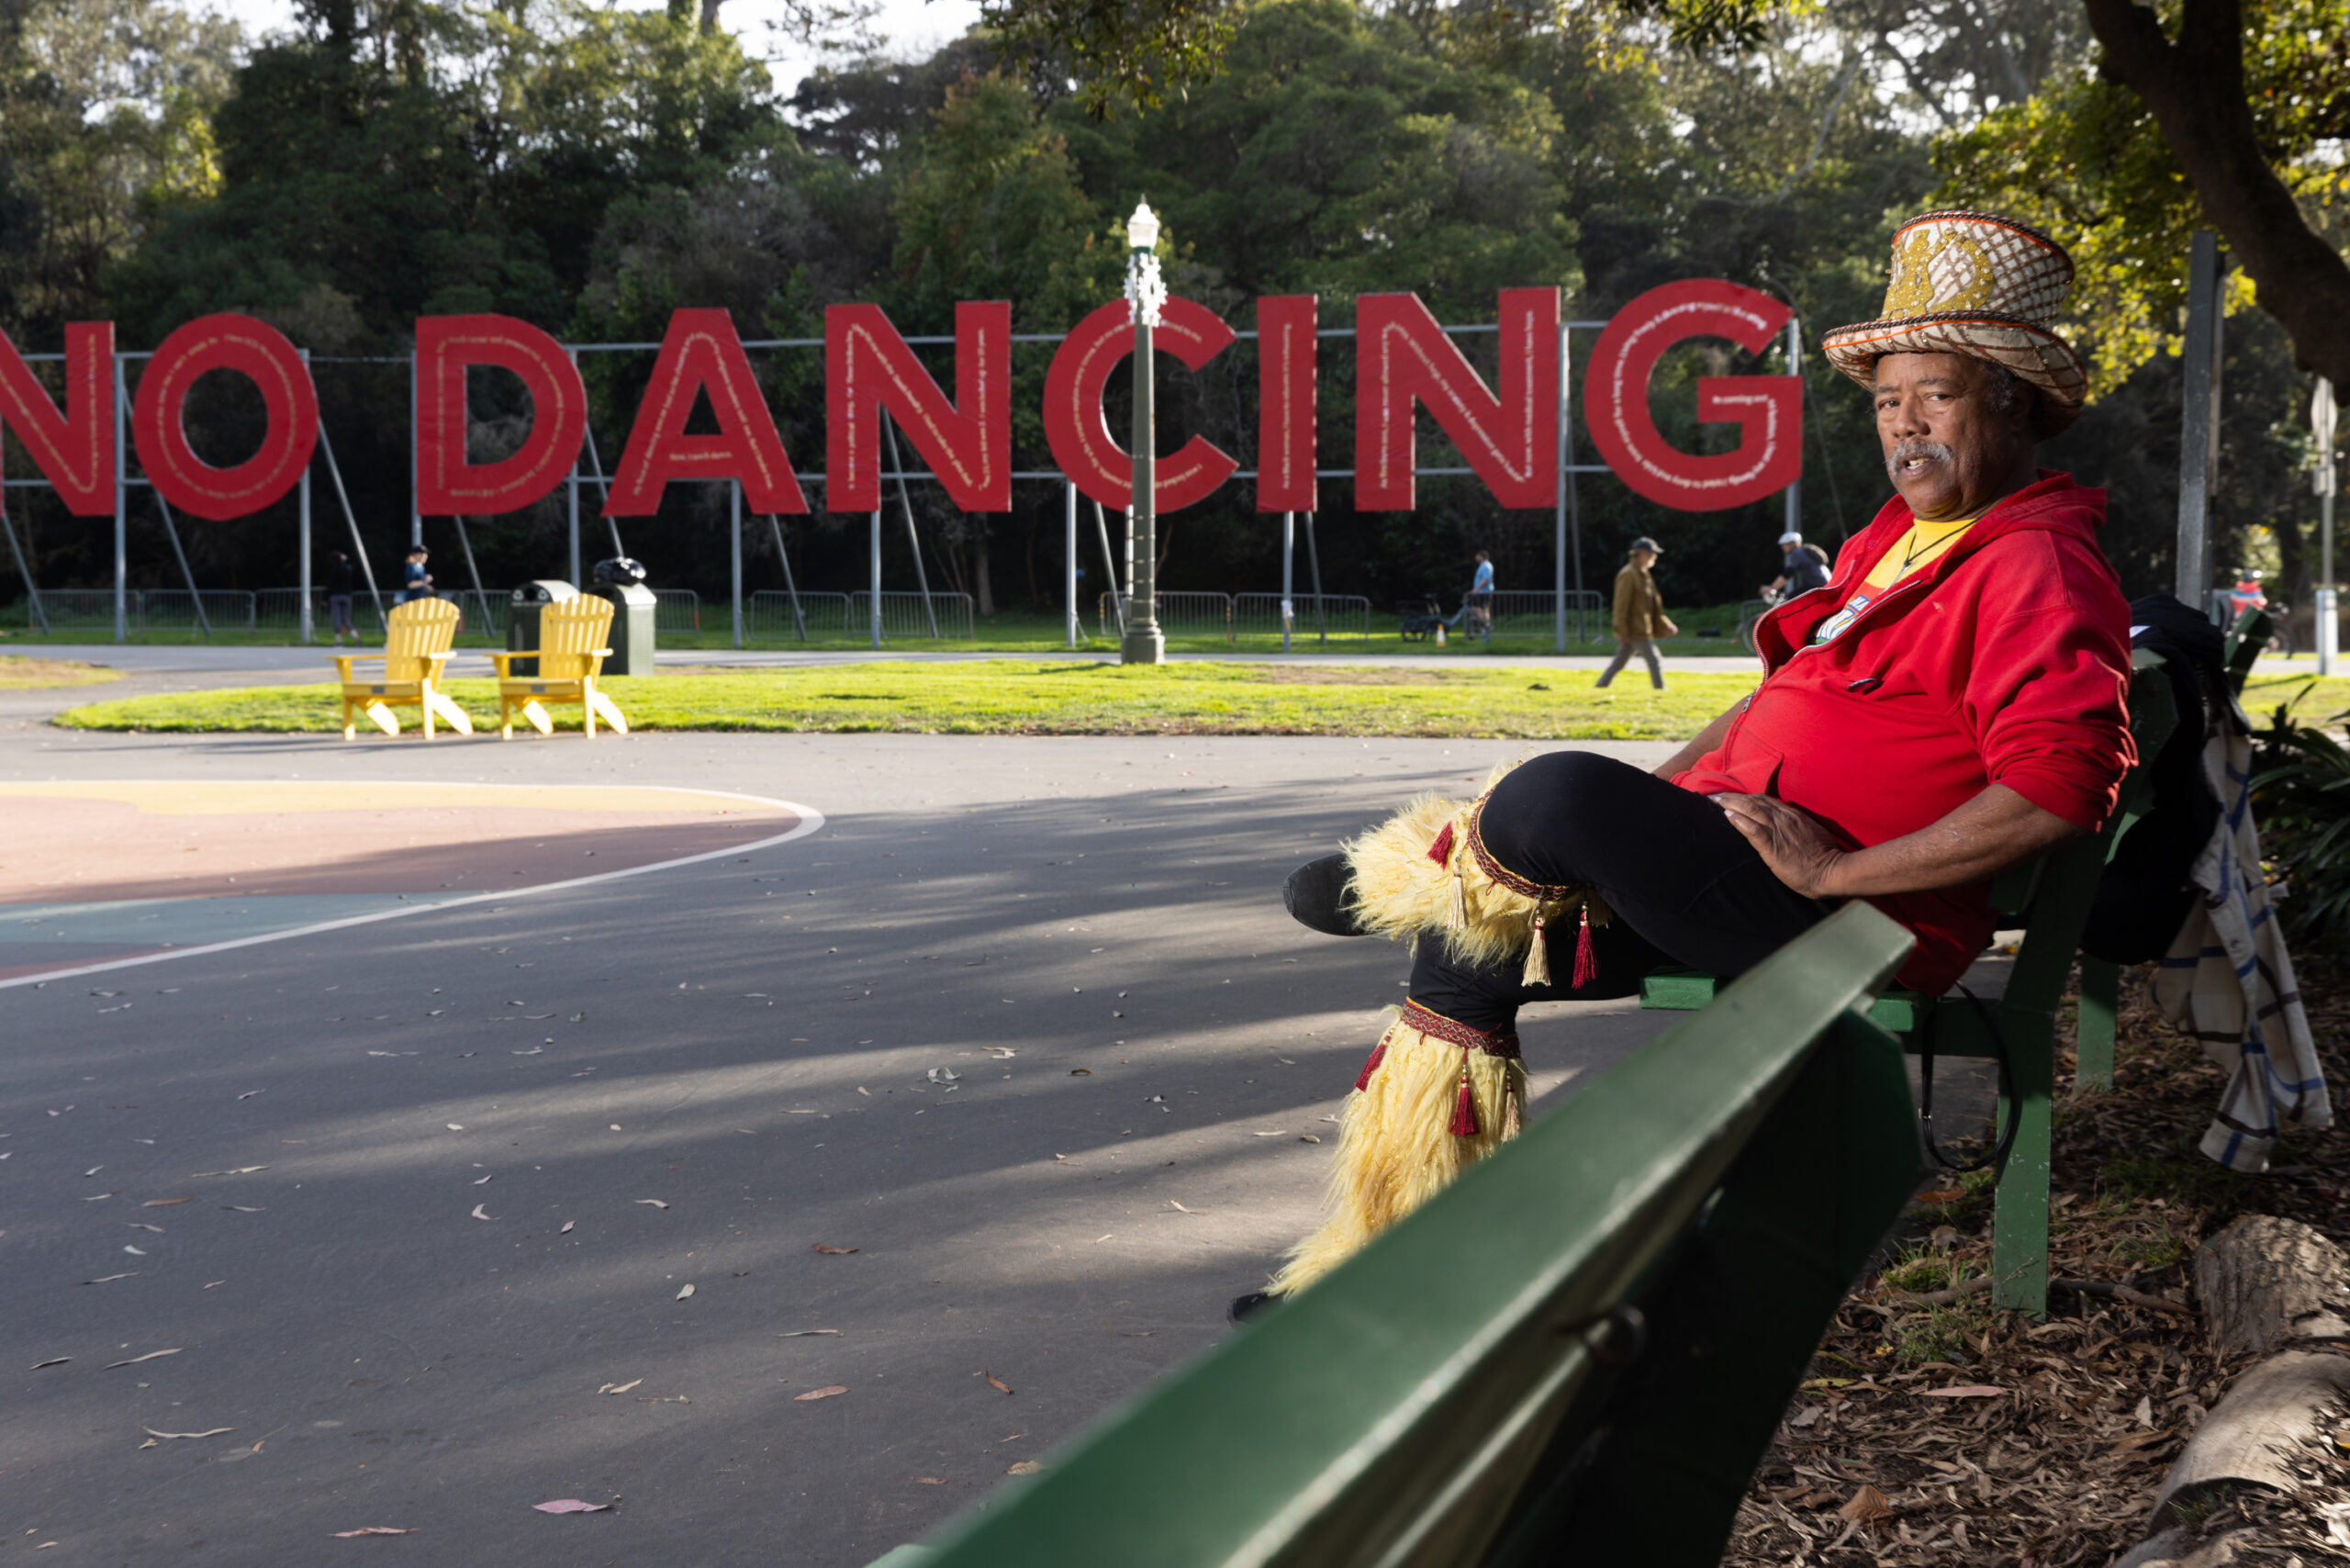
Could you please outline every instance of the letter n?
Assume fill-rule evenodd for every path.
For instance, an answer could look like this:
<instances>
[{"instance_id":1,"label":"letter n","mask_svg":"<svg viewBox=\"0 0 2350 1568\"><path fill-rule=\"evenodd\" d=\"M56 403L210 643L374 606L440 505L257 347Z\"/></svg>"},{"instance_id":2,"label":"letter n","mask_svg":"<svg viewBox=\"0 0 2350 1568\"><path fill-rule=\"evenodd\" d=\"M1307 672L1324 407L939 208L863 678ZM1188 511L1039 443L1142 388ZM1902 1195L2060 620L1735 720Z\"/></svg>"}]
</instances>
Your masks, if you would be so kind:
<instances>
[{"instance_id":1,"label":"letter n","mask_svg":"<svg viewBox=\"0 0 2350 1568\"><path fill-rule=\"evenodd\" d=\"M0 427L13 430L73 515L86 517L112 515L116 505L113 331L112 322L76 322L65 328L67 394L62 410L53 402L11 342L0 333Z\"/></svg>"},{"instance_id":2,"label":"letter n","mask_svg":"<svg viewBox=\"0 0 2350 1568\"><path fill-rule=\"evenodd\" d=\"M887 409L943 485L954 504L966 513L1011 510L1009 378L1011 306L1005 301L963 302L956 305L956 401L950 403L878 305L840 304L826 310L828 512L874 511L879 505L879 410Z\"/></svg>"},{"instance_id":3,"label":"letter n","mask_svg":"<svg viewBox=\"0 0 2350 1568\"><path fill-rule=\"evenodd\" d=\"M647 516L656 513L665 485L671 480L740 482L752 512L804 514L807 504L730 317L722 308L675 310L628 440L604 513L609 516ZM688 435L685 430L699 395L706 393L721 431L715 435Z\"/></svg>"},{"instance_id":4,"label":"letter n","mask_svg":"<svg viewBox=\"0 0 2350 1568\"><path fill-rule=\"evenodd\" d=\"M1492 393L1414 294L1364 295L1358 303L1356 503L1359 510L1410 510L1416 505L1414 404L1424 404L1472 468L1505 508L1548 507L1557 498L1560 378L1559 293L1555 287L1505 289L1500 292L1500 391Z\"/></svg>"}]
</instances>

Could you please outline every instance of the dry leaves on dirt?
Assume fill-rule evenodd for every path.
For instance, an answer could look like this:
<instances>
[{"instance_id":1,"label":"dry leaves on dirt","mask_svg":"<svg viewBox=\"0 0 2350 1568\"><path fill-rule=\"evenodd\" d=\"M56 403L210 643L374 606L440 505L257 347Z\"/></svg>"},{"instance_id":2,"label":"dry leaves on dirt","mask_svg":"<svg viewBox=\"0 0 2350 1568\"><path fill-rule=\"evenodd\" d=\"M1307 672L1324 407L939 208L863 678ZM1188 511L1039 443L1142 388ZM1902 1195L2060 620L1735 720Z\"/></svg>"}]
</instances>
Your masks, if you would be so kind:
<instances>
[{"instance_id":1,"label":"dry leaves on dirt","mask_svg":"<svg viewBox=\"0 0 2350 1568\"><path fill-rule=\"evenodd\" d=\"M811 1250L821 1254L841 1256L853 1255L860 1249L854 1248L845 1249L821 1244L812 1244Z\"/></svg>"},{"instance_id":2,"label":"dry leaves on dirt","mask_svg":"<svg viewBox=\"0 0 2350 1568\"><path fill-rule=\"evenodd\" d=\"M850 1391L846 1385L834 1385L810 1391L795 1396L793 1402L810 1402L845 1394Z\"/></svg>"},{"instance_id":3,"label":"dry leaves on dirt","mask_svg":"<svg viewBox=\"0 0 2350 1568\"><path fill-rule=\"evenodd\" d=\"M560 1499L532 1505L534 1510L551 1514L575 1514L610 1511L613 1504L592 1504L577 1499Z\"/></svg>"},{"instance_id":4,"label":"dry leaves on dirt","mask_svg":"<svg viewBox=\"0 0 2350 1568\"><path fill-rule=\"evenodd\" d=\"M364 1527L359 1529L331 1533L331 1539L345 1539L370 1536L397 1536L415 1532L412 1528Z\"/></svg>"},{"instance_id":5,"label":"dry leaves on dirt","mask_svg":"<svg viewBox=\"0 0 2350 1568\"><path fill-rule=\"evenodd\" d=\"M1007 1383L994 1377L990 1371L983 1370L982 1376L989 1384L1009 1396L1014 1392Z\"/></svg>"}]
</instances>

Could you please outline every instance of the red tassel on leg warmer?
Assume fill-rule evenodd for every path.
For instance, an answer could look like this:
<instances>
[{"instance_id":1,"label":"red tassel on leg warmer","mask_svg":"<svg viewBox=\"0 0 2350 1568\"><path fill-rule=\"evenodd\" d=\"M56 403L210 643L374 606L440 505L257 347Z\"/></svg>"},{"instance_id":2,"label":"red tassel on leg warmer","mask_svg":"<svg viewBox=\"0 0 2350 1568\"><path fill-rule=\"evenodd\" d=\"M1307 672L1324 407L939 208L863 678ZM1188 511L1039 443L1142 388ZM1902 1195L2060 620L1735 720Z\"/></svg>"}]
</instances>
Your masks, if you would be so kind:
<instances>
[{"instance_id":1,"label":"red tassel on leg warmer","mask_svg":"<svg viewBox=\"0 0 2350 1568\"><path fill-rule=\"evenodd\" d=\"M1578 932L1574 967L1572 971L1572 987L1580 989L1596 979L1595 954L1592 934L1589 908L1587 902L1582 912Z\"/></svg>"},{"instance_id":2,"label":"red tassel on leg warmer","mask_svg":"<svg viewBox=\"0 0 2350 1568\"><path fill-rule=\"evenodd\" d=\"M1386 1049L1386 1043L1383 1036L1371 1052L1354 1086L1357 1092L1364 1091L1382 1062Z\"/></svg>"},{"instance_id":3,"label":"red tassel on leg warmer","mask_svg":"<svg viewBox=\"0 0 2350 1568\"><path fill-rule=\"evenodd\" d=\"M1450 1133L1459 1137L1473 1137L1479 1132L1468 1061L1468 1053L1464 1047L1457 1099L1449 1126Z\"/></svg>"}]
</instances>

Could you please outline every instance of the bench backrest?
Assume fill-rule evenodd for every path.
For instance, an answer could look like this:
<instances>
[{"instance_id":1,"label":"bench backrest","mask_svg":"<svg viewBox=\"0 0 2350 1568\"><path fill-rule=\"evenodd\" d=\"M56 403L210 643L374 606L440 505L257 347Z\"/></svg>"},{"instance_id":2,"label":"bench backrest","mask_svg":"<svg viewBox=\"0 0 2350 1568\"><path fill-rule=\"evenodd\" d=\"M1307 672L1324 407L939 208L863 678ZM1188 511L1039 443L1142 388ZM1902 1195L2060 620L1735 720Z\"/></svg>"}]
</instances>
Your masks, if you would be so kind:
<instances>
[{"instance_id":1,"label":"bench backrest","mask_svg":"<svg viewBox=\"0 0 2350 1568\"><path fill-rule=\"evenodd\" d=\"M415 599L394 607L387 619L385 678L388 681L417 681L433 674L430 655L446 653L452 648L460 620L460 611L455 604L434 598Z\"/></svg>"},{"instance_id":2,"label":"bench backrest","mask_svg":"<svg viewBox=\"0 0 2350 1568\"><path fill-rule=\"evenodd\" d=\"M1912 1189L1919 1168L1899 1047L1859 1014L1912 946L1906 931L1855 902L1725 989L1717 1002L1616 1067L1316 1285L1226 1339L1053 1460L1039 1480L950 1525L925 1562L937 1568L1205 1568L1262 1563L1460 1565L1572 1560L1661 1567L1717 1563L1739 1502L1834 1307Z\"/></svg>"},{"instance_id":3,"label":"bench backrest","mask_svg":"<svg viewBox=\"0 0 2350 1568\"><path fill-rule=\"evenodd\" d=\"M541 613L538 658L540 680L578 680L589 674L593 655L606 650L613 612L613 603L599 597L583 596L549 605Z\"/></svg>"}]
</instances>

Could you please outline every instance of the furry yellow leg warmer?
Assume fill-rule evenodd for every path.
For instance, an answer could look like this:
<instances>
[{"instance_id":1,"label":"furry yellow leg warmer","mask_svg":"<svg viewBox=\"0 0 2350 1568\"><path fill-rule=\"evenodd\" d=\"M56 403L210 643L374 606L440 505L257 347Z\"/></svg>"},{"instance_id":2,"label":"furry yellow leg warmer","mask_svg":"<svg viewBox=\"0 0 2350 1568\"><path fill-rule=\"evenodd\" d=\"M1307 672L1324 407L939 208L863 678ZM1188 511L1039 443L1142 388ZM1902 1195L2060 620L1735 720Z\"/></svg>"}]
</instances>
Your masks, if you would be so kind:
<instances>
[{"instance_id":1,"label":"furry yellow leg warmer","mask_svg":"<svg viewBox=\"0 0 2350 1568\"><path fill-rule=\"evenodd\" d=\"M1267 1288L1277 1295L1300 1290L1337 1267L1376 1235L1419 1206L1519 1130L1528 1088L1515 1034L1486 1035L1407 1002L1387 1025L1357 1087L1344 1106L1328 1194L1331 1215L1322 1226L1298 1245Z\"/></svg>"}]
</instances>

